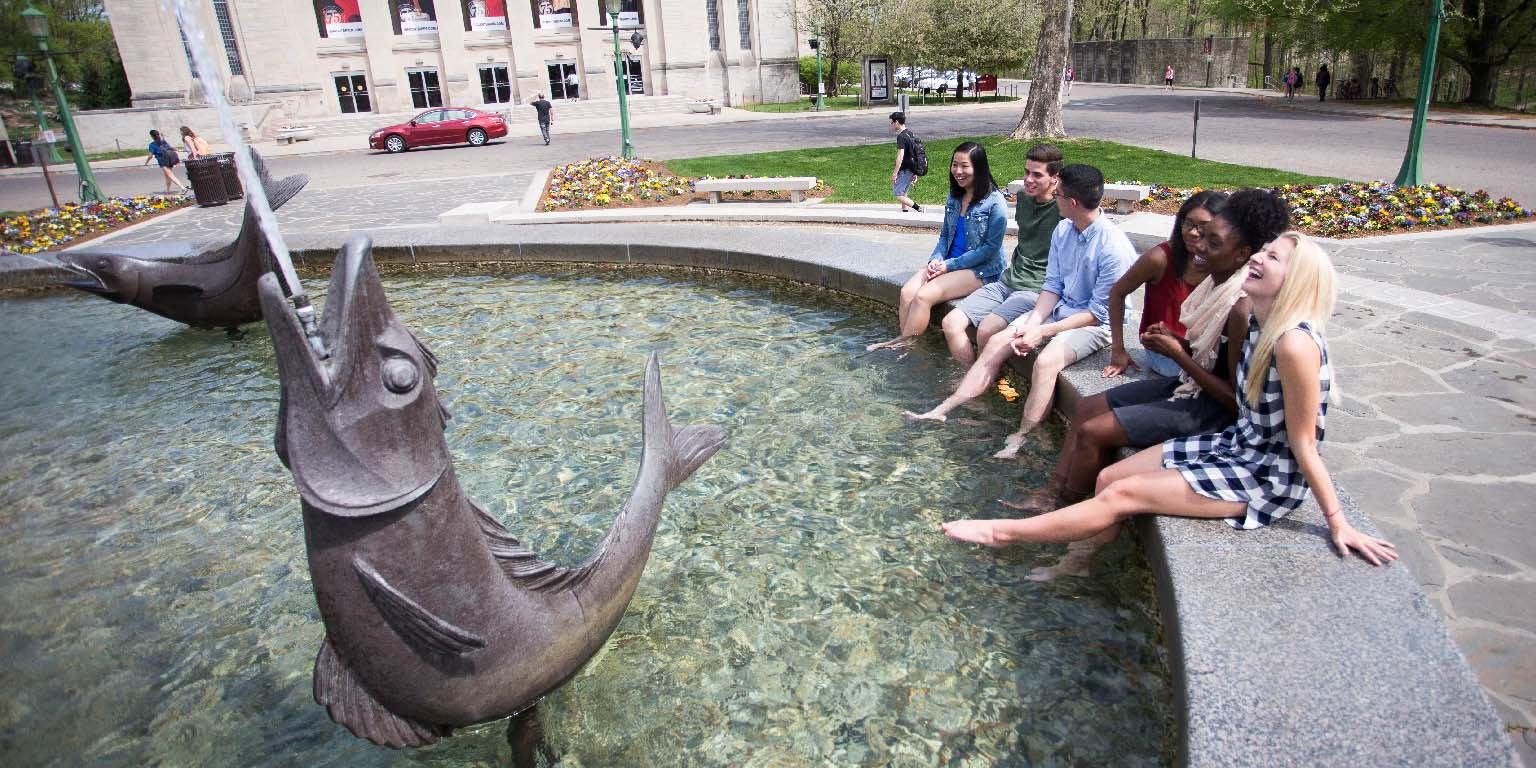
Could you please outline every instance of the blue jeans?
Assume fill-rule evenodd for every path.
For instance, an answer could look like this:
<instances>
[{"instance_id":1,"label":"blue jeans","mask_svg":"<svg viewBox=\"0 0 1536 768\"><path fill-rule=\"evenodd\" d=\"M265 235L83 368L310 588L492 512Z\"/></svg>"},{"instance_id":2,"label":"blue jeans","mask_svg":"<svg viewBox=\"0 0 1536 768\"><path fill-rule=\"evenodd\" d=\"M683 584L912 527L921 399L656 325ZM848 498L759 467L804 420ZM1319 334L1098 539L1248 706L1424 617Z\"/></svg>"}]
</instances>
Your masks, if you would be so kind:
<instances>
[{"instance_id":1,"label":"blue jeans","mask_svg":"<svg viewBox=\"0 0 1536 768\"><path fill-rule=\"evenodd\" d=\"M1156 374L1166 377L1174 377L1179 375L1182 369L1173 359L1153 351L1144 349L1147 367Z\"/></svg>"},{"instance_id":2,"label":"blue jeans","mask_svg":"<svg viewBox=\"0 0 1536 768\"><path fill-rule=\"evenodd\" d=\"M542 137L545 144L548 144L550 140L550 132L549 134L550 124L547 122L540 122L539 126Z\"/></svg>"}]
</instances>

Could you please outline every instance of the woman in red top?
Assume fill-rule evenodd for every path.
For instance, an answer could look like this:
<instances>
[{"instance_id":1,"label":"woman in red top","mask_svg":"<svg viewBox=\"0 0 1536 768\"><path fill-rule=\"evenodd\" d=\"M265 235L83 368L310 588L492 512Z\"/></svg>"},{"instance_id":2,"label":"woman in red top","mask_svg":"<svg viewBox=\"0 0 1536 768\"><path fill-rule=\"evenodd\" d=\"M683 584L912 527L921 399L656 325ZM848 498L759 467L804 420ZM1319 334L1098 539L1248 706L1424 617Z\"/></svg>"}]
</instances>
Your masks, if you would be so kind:
<instances>
[{"instance_id":1,"label":"woman in red top","mask_svg":"<svg viewBox=\"0 0 1536 768\"><path fill-rule=\"evenodd\" d=\"M1048 511L1091 495L1098 472L1118 448L1154 445L1167 439L1222 430L1235 418L1237 410L1232 383L1246 333L1248 306L1240 292L1243 275L1239 273L1249 257L1289 228L1289 211L1283 200L1271 192L1247 188L1231 195L1201 192L1185 203L1174 223L1177 242L1150 249L1112 290L1110 310L1116 349L1103 375L1114 377L1131 365L1118 336L1123 322L1124 298L1152 276L1160 277L1148 286L1141 341L1146 348L1172 360L1180 369L1179 378L1154 378L1131 382L1079 401L1054 474L1045 486L1031 492L1023 503L1004 505L1028 511ZM1082 572L1091 556L1104 542L1080 542L1062 565L1043 571L1039 577ZM1203 274L1198 287L1189 285L1193 270ZM1182 250L1188 254L1187 264L1177 257ZM1205 223L1190 226L1191 219Z\"/></svg>"}]
</instances>

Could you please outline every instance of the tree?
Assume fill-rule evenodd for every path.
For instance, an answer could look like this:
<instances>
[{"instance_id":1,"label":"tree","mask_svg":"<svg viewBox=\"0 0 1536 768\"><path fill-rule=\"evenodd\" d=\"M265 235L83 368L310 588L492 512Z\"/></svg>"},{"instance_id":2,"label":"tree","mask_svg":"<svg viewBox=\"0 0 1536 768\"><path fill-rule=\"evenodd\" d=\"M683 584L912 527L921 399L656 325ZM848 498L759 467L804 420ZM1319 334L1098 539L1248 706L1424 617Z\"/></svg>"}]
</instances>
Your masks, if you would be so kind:
<instances>
[{"instance_id":1,"label":"tree","mask_svg":"<svg viewBox=\"0 0 1536 768\"><path fill-rule=\"evenodd\" d=\"M1466 101L1491 106L1496 101L1498 76L1501 69L1520 53L1536 50L1536 0L1464 0L1458 2L1447 2L1447 10L1451 12L1444 26L1440 53L1466 70L1470 78L1470 91Z\"/></svg>"},{"instance_id":2,"label":"tree","mask_svg":"<svg viewBox=\"0 0 1536 768\"><path fill-rule=\"evenodd\" d=\"M80 98L79 106L87 108L128 106L129 100L127 81L104 6L97 0L33 0L33 5L48 14L50 22L50 48L57 52L54 58L60 76L71 94L71 101ZM26 5L25 0L0 0L0 53L0 80L14 81L14 54L34 52L36 44L21 21L20 12Z\"/></svg>"},{"instance_id":3,"label":"tree","mask_svg":"<svg viewBox=\"0 0 1536 768\"><path fill-rule=\"evenodd\" d=\"M1060 89L1070 43L1073 0L1047 0L1044 4L1044 16L1037 46L1039 65L1039 71L1030 86L1023 116L1009 136L1015 139L1042 137L1064 137L1066 133L1061 118Z\"/></svg>"},{"instance_id":4,"label":"tree","mask_svg":"<svg viewBox=\"0 0 1536 768\"><path fill-rule=\"evenodd\" d=\"M968 70L979 73L993 73L1022 66L1033 58L1034 50L1027 31L1033 18L1023 2L1000 2L996 0L928 0L926 28L932 41L928 62L945 69ZM956 97L962 96L965 83L961 76Z\"/></svg>"},{"instance_id":5,"label":"tree","mask_svg":"<svg viewBox=\"0 0 1536 768\"><path fill-rule=\"evenodd\" d=\"M816 37L819 42L821 55L828 68L828 81L833 84L834 94L839 81L839 62L856 58L858 42L868 39L868 30L878 0L801 0L803 5L797 21L802 30Z\"/></svg>"}]
</instances>

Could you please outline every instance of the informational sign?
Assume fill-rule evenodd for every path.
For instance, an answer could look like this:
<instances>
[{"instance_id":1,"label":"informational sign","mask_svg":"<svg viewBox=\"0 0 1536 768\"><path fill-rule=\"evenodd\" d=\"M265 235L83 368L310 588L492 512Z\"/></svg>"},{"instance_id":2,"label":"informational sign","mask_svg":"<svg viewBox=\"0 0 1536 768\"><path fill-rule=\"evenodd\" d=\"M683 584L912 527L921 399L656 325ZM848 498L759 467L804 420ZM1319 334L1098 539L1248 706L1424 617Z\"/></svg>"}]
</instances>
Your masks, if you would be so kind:
<instances>
[{"instance_id":1,"label":"informational sign","mask_svg":"<svg viewBox=\"0 0 1536 768\"><path fill-rule=\"evenodd\" d=\"M868 87L870 100L877 101L883 101L890 99L890 92L888 76L888 59L870 59L868 63Z\"/></svg>"},{"instance_id":2,"label":"informational sign","mask_svg":"<svg viewBox=\"0 0 1536 768\"><path fill-rule=\"evenodd\" d=\"M985 74L977 78L975 85L975 90L979 92L997 92L997 75Z\"/></svg>"},{"instance_id":3,"label":"informational sign","mask_svg":"<svg viewBox=\"0 0 1536 768\"><path fill-rule=\"evenodd\" d=\"M467 7L472 31L501 31L507 29L506 6L505 0L467 0Z\"/></svg>"},{"instance_id":4,"label":"informational sign","mask_svg":"<svg viewBox=\"0 0 1536 768\"><path fill-rule=\"evenodd\" d=\"M359 0L324 0L320 5L321 20L327 38L355 38L364 36L363 25L359 8Z\"/></svg>"},{"instance_id":5,"label":"informational sign","mask_svg":"<svg viewBox=\"0 0 1536 768\"><path fill-rule=\"evenodd\" d=\"M639 0L621 0L618 18L618 23L620 27L636 27L640 26L640 16L638 6Z\"/></svg>"},{"instance_id":6,"label":"informational sign","mask_svg":"<svg viewBox=\"0 0 1536 768\"><path fill-rule=\"evenodd\" d=\"M539 0L540 24L540 29L569 29L573 27L573 21L572 0Z\"/></svg>"},{"instance_id":7,"label":"informational sign","mask_svg":"<svg viewBox=\"0 0 1536 768\"><path fill-rule=\"evenodd\" d=\"M43 141L49 143L56 143L58 140L56 134L53 130L45 130L43 133Z\"/></svg>"},{"instance_id":8,"label":"informational sign","mask_svg":"<svg viewBox=\"0 0 1536 768\"><path fill-rule=\"evenodd\" d=\"M399 34L419 34L436 33L439 28L435 17L435 7L432 0L396 0L395 5L397 10Z\"/></svg>"}]
</instances>

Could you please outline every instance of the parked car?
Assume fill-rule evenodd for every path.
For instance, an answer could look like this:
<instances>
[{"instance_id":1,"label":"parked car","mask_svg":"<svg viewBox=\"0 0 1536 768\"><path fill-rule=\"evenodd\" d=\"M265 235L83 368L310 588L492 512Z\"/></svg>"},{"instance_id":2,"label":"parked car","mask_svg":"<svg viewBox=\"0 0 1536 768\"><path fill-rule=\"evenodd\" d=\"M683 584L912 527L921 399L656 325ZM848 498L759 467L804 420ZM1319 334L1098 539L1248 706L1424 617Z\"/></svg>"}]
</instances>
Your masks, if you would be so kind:
<instances>
[{"instance_id":1,"label":"parked car","mask_svg":"<svg viewBox=\"0 0 1536 768\"><path fill-rule=\"evenodd\" d=\"M375 130L369 137L369 147L395 153L421 146L466 143L477 147L492 139L506 136L508 132L505 118L501 114L460 107L443 107L424 111L407 122Z\"/></svg>"}]
</instances>

